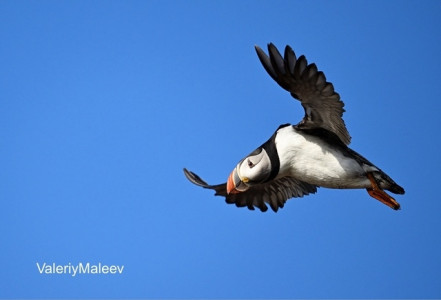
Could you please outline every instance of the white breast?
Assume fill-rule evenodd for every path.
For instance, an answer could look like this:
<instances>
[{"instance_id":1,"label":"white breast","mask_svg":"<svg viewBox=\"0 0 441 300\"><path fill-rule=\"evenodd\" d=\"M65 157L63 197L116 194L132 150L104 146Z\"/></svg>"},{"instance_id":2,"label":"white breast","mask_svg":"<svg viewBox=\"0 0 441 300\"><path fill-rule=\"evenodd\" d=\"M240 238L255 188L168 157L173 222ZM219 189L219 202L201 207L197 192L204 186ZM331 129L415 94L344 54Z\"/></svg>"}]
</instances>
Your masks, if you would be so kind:
<instances>
[{"instance_id":1,"label":"white breast","mask_svg":"<svg viewBox=\"0 0 441 300\"><path fill-rule=\"evenodd\" d=\"M304 132L295 130L292 126L280 128L275 140L280 160L280 169L279 176L291 176L308 183L329 188L362 188L369 187L369 180L365 177L365 172L358 162L354 159L343 155L339 150L318 137L306 134Z\"/></svg>"}]
</instances>

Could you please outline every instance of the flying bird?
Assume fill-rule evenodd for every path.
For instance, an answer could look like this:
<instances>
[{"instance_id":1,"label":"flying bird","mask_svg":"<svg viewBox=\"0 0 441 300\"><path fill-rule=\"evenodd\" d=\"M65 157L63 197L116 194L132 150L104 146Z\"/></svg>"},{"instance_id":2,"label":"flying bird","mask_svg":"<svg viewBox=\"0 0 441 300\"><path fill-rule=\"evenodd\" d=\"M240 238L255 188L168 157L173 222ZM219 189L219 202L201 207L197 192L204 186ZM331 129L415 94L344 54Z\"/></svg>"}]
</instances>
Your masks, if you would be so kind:
<instances>
[{"instance_id":1,"label":"flying bird","mask_svg":"<svg viewBox=\"0 0 441 300\"><path fill-rule=\"evenodd\" d=\"M273 79L294 98L300 101L305 112L304 118L296 125L286 124L280 125L273 135L263 144L240 161L230 174L226 183L215 185L209 185L196 174L184 168L184 174L191 182L201 187L214 190L216 195L225 197L227 203L234 204L238 207L247 207L252 211L256 206L263 212L268 209L267 204L276 212L283 207L288 199L315 193L318 187L341 189L366 189L369 195L395 210L400 209L400 204L384 190L397 194L405 194L404 189L396 183L384 172L361 155L348 147L351 139L342 117L344 110L344 104L334 89L333 84L327 81L323 72L319 71L314 63L308 64L304 55L297 58L291 47L287 45L283 57L271 42L268 46L268 55L259 47L255 46L258 57L264 68Z\"/></svg>"}]
</instances>

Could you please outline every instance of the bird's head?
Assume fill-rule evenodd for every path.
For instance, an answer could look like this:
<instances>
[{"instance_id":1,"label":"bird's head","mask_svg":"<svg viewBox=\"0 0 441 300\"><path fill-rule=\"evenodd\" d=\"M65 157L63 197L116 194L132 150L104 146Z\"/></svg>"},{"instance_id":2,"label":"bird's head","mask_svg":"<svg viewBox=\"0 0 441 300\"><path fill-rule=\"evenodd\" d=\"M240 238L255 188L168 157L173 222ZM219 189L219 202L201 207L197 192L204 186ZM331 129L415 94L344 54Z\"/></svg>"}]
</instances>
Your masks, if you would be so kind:
<instances>
[{"instance_id":1,"label":"bird's head","mask_svg":"<svg viewBox=\"0 0 441 300\"><path fill-rule=\"evenodd\" d=\"M227 184L227 194L243 192L250 188L251 186L265 182L269 177L271 173L271 161L265 149L260 147L254 151L246 157L240 161L231 173L228 179Z\"/></svg>"},{"instance_id":2,"label":"bird's head","mask_svg":"<svg viewBox=\"0 0 441 300\"><path fill-rule=\"evenodd\" d=\"M255 185L267 182L273 179L278 175L280 164L275 141L277 130L269 140L252 152L238 163L229 176L227 183L227 193L231 194L243 192ZM279 127L279 129L283 126L290 125L286 124Z\"/></svg>"}]
</instances>

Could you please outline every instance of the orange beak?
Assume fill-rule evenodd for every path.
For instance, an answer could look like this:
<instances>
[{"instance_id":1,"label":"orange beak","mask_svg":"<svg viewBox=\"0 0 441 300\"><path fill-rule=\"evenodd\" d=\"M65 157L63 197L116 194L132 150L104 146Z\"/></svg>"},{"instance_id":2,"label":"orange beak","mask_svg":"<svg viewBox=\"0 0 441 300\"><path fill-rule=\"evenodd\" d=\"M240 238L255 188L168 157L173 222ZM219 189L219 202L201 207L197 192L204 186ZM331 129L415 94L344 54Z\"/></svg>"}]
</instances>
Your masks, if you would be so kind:
<instances>
[{"instance_id":1,"label":"orange beak","mask_svg":"<svg viewBox=\"0 0 441 300\"><path fill-rule=\"evenodd\" d=\"M234 169L229 176L227 182L227 194L235 194L240 192L236 189L236 185L234 179L236 175L238 178L237 174L236 169Z\"/></svg>"},{"instance_id":2,"label":"orange beak","mask_svg":"<svg viewBox=\"0 0 441 300\"><path fill-rule=\"evenodd\" d=\"M249 186L242 180L238 174L237 169L236 167L231 173L228 178L227 183L227 194L236 194L242 192L243 192L249 189Z\"/></svg>"}]
</instances>

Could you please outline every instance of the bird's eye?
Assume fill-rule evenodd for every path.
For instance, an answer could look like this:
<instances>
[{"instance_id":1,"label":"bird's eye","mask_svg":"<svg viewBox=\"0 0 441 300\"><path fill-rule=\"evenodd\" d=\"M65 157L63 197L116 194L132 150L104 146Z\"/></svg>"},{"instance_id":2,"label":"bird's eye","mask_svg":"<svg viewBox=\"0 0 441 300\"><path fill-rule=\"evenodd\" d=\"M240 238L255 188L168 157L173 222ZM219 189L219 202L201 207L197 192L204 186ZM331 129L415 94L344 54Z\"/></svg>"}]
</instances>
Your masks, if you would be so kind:
<instances>
[{"instance_id":1,"label":"bird's eye","mask_svg":"<svg viewBox=\"0 0 441 300\"><path fill-rule=\"evenodd\" d=\"M247 163L249 168L253 168L255 165L249 158L247 161Z\"/></svg>"}]
</instances>

